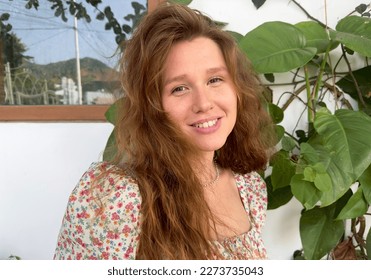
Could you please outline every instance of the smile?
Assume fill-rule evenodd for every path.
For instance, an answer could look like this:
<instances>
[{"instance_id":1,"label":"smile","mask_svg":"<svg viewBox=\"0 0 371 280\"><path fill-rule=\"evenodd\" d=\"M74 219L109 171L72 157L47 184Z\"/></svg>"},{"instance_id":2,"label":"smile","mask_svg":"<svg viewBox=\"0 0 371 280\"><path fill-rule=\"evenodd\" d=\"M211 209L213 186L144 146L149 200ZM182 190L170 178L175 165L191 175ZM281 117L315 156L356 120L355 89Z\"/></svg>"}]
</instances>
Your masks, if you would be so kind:
<instances>
[{"instance_id":1,"label":"smile","mask_svg":"<svg viewBox=\"0 0 371 280\"><path fill-rule=\"evenodd\" d=\"M199 128L207 128L215 126L217 122L217 119L213 120L201 123L194 124L193 126Z\"/></svg>"}]
</instances>

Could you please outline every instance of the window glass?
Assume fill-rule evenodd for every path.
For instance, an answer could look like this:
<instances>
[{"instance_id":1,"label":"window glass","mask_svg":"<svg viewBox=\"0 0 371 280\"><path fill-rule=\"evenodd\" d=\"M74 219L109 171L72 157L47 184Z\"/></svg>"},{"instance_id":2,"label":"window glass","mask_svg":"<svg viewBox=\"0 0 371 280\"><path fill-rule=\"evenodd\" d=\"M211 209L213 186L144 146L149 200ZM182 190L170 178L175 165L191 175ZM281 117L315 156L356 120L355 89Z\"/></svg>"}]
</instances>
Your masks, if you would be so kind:
<instances>
[{"instance_id":1,"label":"window glass","mask_svg":"<svg viewBox=\"0 0 371 280\"><path fill-rule=\"evenodd\" d=\"M118 41L130 37L131 31L146 11L148 1L140 0L135 1L119 0L89 1L92 2L102 2L95 8L83 1L75 1L83 4L91 19L90 23L84 18L77 19L69 13L71 8L66 1L54 0L39 0L39 6L28 9L24 6L37 1L22 1L0 0L1 29L0 34L0 105L85 105L110 104L123 93L120 89L117 69L118 57ZM58 3L63 3L65 9L59 9ZM84 16L84 10L80 10L76 8ZM117 24L112 20L112 16L117 20Z\"/></svg>"}]
</instances>

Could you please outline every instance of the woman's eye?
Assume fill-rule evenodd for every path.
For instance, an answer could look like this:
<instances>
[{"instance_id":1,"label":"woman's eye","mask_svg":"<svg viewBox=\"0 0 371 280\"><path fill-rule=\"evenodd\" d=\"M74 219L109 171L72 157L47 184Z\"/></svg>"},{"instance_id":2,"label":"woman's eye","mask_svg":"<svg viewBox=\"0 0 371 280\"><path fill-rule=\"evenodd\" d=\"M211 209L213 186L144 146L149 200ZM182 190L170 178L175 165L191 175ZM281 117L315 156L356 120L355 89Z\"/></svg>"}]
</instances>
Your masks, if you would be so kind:
<instances>
[{"instance_id":1,"label":"woman's eye","mask_svg":"<svg viewBox=\"0 0 371 280\"><path fill-rule=\"evenodd\" d=\"M183 92L188 89L184 86L179 86L175 88L170 92L173 93L178 94Z\"/></svg>"},{"instance_id":2,"label":"woman's eye","mask_svg":"<svg viewBox=\"0 0 371 280\"><path fill-rule=\"evenodd\" d=\"M218 77L213 77L215 78L211 78L208 82L208 84L214 84L222 81L222 79Z\"/></svg>"}]
</instances>

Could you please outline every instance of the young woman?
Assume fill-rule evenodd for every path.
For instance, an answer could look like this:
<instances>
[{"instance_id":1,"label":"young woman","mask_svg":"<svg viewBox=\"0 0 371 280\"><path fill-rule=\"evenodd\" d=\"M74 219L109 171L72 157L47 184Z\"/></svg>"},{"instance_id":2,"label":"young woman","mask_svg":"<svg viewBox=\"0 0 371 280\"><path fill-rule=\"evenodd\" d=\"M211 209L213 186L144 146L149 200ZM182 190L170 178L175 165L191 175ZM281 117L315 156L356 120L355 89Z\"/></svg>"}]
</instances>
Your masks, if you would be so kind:
<instances>
[{"instance_id":1,"label":"young woman","mask_svg":"<svg viewBox=\"0 0 371 280\"><path fill-rule=\"evenodd\" d=\"M116 128L117 157L114 162L94 163L83 176L71 195L61 229L54 259L266 259L266 253L261 236L261 228L264 222L267 200L265 184L256 171L264 169L268 159L268 140L263 137L271 123L260 102L261 89L256 75L231 36L217 27L209 18L187 7L179 5L162 5L143 19L130 40L124 48L121 64L123 89L126 93L120 105Z\"/></svg>"}]
</instances>

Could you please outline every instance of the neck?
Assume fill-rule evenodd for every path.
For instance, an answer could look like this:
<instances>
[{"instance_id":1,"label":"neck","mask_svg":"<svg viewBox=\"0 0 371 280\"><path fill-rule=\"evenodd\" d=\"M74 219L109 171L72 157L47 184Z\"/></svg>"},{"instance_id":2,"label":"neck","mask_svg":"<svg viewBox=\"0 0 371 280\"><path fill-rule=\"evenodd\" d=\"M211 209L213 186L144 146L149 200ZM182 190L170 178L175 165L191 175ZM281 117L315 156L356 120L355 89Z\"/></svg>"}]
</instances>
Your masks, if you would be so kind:
<instances>
[{"instance_id":1,"label":"neck","mask_svg":"<svg viewBox=\"0 0 371 280\"><path fill-rule=\"evenodd\" d=\"M214 179L211 180L205 183L203 183L203 187L207 188L217 184L217 182L219 179L220 171L218 166L216 162L214 162L215 171L215 175Z\"/></svg>"},{"instance_id":2,"label":"neck","mask_svg":"<svg viewBox=\"0 0 371 280\"><path fill-rule=\"evenodd\" d=\"M193 169L196 175L199 179L201 183L204 187L209 187L207 186L215 185L217 181L219 178L220 172L219 168L214 160L214 154L209 153L207 157L203 158L202 160L200 159L197 160L192 162Z\"/></svg>"}]
</instances>

